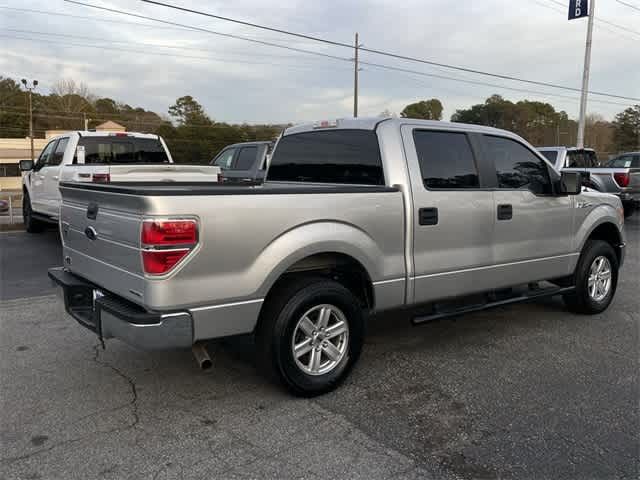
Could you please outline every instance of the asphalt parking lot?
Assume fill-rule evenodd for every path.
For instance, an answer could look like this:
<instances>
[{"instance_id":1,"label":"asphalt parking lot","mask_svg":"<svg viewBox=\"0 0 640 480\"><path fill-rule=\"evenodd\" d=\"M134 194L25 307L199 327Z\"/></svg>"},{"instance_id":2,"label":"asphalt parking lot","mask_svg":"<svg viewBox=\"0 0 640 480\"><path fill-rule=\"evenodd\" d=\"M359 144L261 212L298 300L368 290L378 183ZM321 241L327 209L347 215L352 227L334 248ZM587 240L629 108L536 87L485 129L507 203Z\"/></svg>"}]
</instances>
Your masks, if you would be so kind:
<instances>
[{"instance_id":1,"label":"asphalt parking lot","mask_svg":"<svg viewBox=\"0 0 640 480\"><path fill-rule=\"evenodd\" d=\"M46 268L60 263L60 250L55 230L39 235L0 232L0 479L11 479L338 478L401 478L636 479L640 477L640 383L639 378L640 320L640 216L636 216L627 223L628 253L615 301L606 313L588 318L567 313L559 299L508 307L411 328L408 314L393 314L372 320L363 357L346 384L336 392L313 400L294 399L259 375L253 367L250 340L233 340L215 347L214 368L208 372L199 372L189 351L145 353L111 340L103 352L94 336L66 316L46 277Z\"/></svg>"}]
</instances>

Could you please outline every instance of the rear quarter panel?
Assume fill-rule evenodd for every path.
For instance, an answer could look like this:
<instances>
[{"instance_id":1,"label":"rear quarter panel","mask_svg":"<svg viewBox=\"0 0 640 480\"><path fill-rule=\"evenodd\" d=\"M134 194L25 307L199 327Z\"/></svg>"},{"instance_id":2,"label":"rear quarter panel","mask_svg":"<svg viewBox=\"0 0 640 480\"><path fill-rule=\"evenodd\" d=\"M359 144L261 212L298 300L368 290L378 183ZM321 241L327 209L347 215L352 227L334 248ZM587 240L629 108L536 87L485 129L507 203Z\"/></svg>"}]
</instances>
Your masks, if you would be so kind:
<instances>
[{"instance_id":1,"label":"rear quarter panel","mask_svg":"<svg viewBox=\"0 0 640 480\"><path fill-rule=\"evenodd\" d=\"M166 279L146 282L144 303L150 307L160 309L184 305L189 306L222 303L263 298L280 275L296 262L315 253L334 252L350 255L364 266L373 282L404 278L404 226L403 203L400 192L358 194L300 194L161 197L151 197L148 215L197 216L200 221L200 249L194 257ZM404 295L403 291L399 303L403 303Z\"/></svg>"}]
</instances>

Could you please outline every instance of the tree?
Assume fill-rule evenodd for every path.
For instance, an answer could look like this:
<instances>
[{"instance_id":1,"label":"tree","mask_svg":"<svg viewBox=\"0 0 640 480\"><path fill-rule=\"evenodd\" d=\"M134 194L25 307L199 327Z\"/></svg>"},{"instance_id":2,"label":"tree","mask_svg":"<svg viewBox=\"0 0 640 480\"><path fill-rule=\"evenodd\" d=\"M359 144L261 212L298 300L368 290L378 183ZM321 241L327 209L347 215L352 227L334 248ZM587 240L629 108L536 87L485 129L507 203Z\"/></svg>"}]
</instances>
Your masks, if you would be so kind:
<instances>
[{"instance_id":1,"label":"tree","mask_svg":"<svg viewBox=\"0 0 640 480\"><path fill-rule=\"evenodd\" d=\"M179 125L187 125L192 124L207 125L211 124L211 121L204 111L203 107L191 96L187 95L177 99L175 104L170 107L168 111L169 115L175 118Z\"/></svg>"},{"instance_id":2,"label":"tree","mask_svg":"<svg viewBox=\"0 0 640 480\"><path fill-rule=\"evenodd\" d=\"M443 108L442 103L437 99L433 98L433 99L417 102L406 106L401 113L402 118L412 118L432 120L441 120Z\"/></svg>"},{"instance_id":3,"label":"tree","mask_svg":"<svg viewBox=\"0 0 640 480\"><path fill-rule=\"evenodd\" d=\"M615 149L620 152L640 149L640 103L617 114L613 122L614 132L613 136Z\"/></svg>"}]
</instances>

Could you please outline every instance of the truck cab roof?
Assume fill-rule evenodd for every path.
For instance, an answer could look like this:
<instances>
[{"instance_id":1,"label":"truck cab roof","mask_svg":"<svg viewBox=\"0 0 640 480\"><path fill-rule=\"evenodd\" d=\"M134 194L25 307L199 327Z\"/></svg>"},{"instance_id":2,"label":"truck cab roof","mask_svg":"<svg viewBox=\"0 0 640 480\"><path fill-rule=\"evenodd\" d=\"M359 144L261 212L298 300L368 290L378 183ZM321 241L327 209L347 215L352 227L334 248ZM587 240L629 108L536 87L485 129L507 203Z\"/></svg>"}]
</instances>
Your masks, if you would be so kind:
<instances>
[{"instance_id":1,"label":"truck cab roof","mask_svg":"<svg viewBox=\"0 0 640 480\"><path fill-rule=\"evenodd\" d=\"M321 130L343 129L360 130L374 130L381 124L389 125L393 124L399 127L406 125L420 125L426 128L449 130L456 130L468 132L482 133L506 136L510 136L516 138L521 138L516 135L507 131L487 126L432 120L427 120L408 118L359 117L358 118L349 117L312 122L309 122L293 126L286 129L283 134L285 136L300 133Z\"/></svg>"}]
</instances>

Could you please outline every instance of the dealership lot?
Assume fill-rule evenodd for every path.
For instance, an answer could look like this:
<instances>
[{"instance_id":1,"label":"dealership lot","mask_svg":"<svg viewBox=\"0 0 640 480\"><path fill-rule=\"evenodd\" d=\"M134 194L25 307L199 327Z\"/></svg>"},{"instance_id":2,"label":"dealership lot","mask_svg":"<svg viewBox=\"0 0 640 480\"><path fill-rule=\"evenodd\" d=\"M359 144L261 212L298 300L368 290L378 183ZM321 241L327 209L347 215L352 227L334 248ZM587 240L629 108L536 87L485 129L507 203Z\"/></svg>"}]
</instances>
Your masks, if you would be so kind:
<instances>
[{"instance_id":1,"label":"dealership lot","mask_svg":"<svg viewBox=\"0 0 640 480\"><path fill-rule=\"evenodd\" d=\"M335 392L313 400L294 399L255 372L252 362L250 339L237 339L212 347L215 368L207 373L197 370L190 351L142 353L114 340L103 351L94 336L67 317L46 276L46 268L60 264L60 248L55 230L39 235L0 232L0 386L0 479L242 478L639 478L640 438L638 353L640 344L640 217L636 215L627 224L628 254L615 301L605 314L585 318L567 312L559 299L508 307L415 327L411 327L407 313L394 313L372 320L363 358L345 385Z\"/></svg>"}]
</instances>

